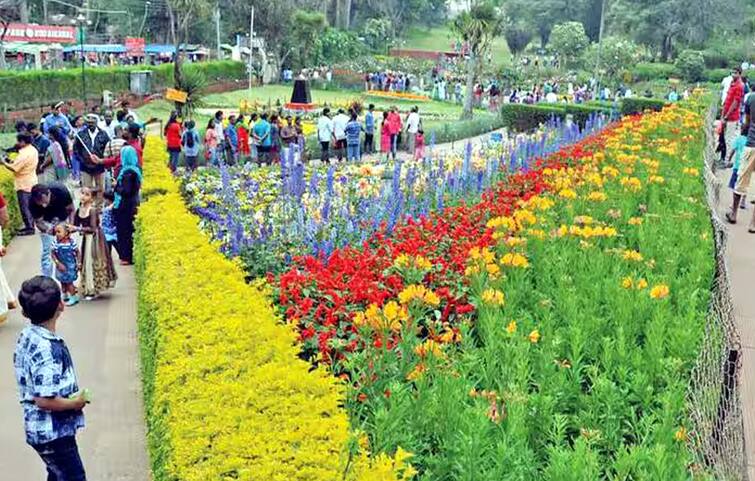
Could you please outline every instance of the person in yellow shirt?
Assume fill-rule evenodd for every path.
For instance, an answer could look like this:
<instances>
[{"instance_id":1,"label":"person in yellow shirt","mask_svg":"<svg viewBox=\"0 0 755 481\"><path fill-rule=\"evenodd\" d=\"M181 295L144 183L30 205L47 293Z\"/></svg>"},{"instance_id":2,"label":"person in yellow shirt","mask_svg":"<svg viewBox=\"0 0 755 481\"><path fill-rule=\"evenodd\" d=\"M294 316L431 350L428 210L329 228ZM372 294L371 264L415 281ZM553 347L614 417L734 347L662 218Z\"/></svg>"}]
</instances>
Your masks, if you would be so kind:
<instances>
[{"instance_id":1,"label":"person in yellow shirt","mask_svg":"<svg viewBox=\"0 0 755 481\"><path fill-rule=\"evenodd\" d=\"M18 155L11 163L6 156L2 160L3 165L14 174L14 186L17 193L18 200L24 224L23 230L19 231L17 235L34 235L34 229L33 218L29 208L31 196L32 187L39 183L36 172L38 161L38 153L35 147L32 145L33 139L31 135L27 133L19 133L16 138L17 140L16 146L18 150Z\"/></svg>"}]
</instances>

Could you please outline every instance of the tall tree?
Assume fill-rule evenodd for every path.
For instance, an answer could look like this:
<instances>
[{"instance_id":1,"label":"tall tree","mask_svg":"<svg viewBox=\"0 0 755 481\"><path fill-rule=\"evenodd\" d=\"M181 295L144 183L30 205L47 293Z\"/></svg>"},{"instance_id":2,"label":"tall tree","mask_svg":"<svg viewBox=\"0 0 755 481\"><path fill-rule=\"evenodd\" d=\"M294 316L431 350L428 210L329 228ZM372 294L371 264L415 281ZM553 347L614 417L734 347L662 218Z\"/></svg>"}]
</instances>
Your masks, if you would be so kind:
<instances>
[{"instance_id":1,"label":"tall tree","mask_svg":"<svg viewBox=\"0 0 755 481\"><path fill-rule=\"evenodd\" d=\"M352 8L352 0L334 0L335 6L335 27L346 30L350 28Z\"/></svg>"},{"instance_id":2,"label":"tall tree","mask_svg":"<svg viewBox=\"0 0 755 481\"><path fill-rule=\"evenodd\" d=\"M183 84L182 72L183 54L181 46L189 41L189 25L198 19L209 15L213 7L209 0L167 0L167 10L170 21L171 36L175 47L174 66L174 84L177 89L181 89ZM181 104L176 103L177 111L182 109Z\"/></svg>"},{"instance_id":3,"label":"tall tree","mask_svg":"<svg viewBox=\"0 0 755 481\"><path fill-rule=\"evenodd\" d=\"M517 56L526 49L532 39L533 35L531 27L520 21L518 22L511 22L504 28L504 36L510 52L515 56Z\"/></svg>"},{"instance_id":4,"label":"tall tree","mask_svg":"<svg viewBox=\"0 0 755 481\"><path fill-rule=\"evenodd\" d=\"M612 0L609 28L612 32L633 35L638 42L657 48L663 61L672 59L677 41L689 45L702 46L717 29L724 28L728 30L735 29L744 21L744 0L697 0L693 2L682 0Z\"/></svg>"},{"instance_id":5,"label":"tall tree","mask_svg":"<svg viewBox=\"0 0 755 481\"><path fill-rule=\"evenodd\" d=\"M480 62L489 51L493 40L502 33L503 18L498 10L492 3L486 0L477 0L469 10L462 13L454 20L453 27L456 32L468 45L467 71L466 78L466 92L462 119L473 118L473 89L479 73Z\"/></svg>"},{"instance_id":6,"label":"tall tree","mask_svg":"<svg viewBox=\"0 0 755 481\"><path fill-rule=\"evenodd\" d=\"M311 59L311 53L317 38L325 29L327 25L327 20L322 13L303 10L299 10L294 13L294 18L293 27L291 33L295 39L294 44L299 46L298 57L301 66L308 66Z\"/></svg>"}]
</instances>

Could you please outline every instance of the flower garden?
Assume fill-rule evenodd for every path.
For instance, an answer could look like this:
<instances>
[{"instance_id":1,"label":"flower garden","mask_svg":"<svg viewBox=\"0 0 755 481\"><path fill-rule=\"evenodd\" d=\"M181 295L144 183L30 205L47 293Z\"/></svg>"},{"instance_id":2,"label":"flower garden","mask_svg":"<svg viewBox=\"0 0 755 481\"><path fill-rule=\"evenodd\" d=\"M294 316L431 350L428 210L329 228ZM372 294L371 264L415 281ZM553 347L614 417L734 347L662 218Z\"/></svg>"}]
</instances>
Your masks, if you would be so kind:
<instances>
[{"instance_id":1,"label":"flower garden","mask_svg":"<svg viewBox=\"0 0 755 481\"><path fill-rule=\"evenodd\" d=\"M169 175L160 139L150 137L145 156L145 201L139 212L138 259L141 343L150 446L155 480L261 479L334 480L475 480L710 479L692 451L698 437L709 435L690 423L685 398L705 330L714 272L714 248L701 171L703 145L701 105L693 101L580 132L558 125L511 145L416 163L309 168L285 162L279 170L228 168L200 173L180 183Z\"/></svg>"}]
</instances>

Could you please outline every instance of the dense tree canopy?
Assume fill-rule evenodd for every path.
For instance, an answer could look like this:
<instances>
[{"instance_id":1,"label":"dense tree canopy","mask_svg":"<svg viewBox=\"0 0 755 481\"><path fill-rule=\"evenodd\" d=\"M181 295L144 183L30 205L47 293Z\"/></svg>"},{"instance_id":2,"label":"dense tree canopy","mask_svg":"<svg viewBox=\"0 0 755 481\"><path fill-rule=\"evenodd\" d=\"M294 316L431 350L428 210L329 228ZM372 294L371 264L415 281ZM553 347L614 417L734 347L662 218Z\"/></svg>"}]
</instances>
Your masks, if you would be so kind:
<instances>
[{"instance_id":1,"label":"dense tree canopy","mask_svg":"<svg viewBox=\"0 0 755 481\"><path fill-rule=\"evenodd\" d=\"M119 40L126 36L143 36L153 42L173 43L177 16L191 19L184 29L175 33L185 41L213 46L216 42L215 15L220 12L220 42L234 43L236 36L248 34L251 9L255 7L255 28L257 35L266 40L269 51L281 61L296 59L301 64L301 51L318 47L297 45L300 35L295 17L300 11L321 13L326 24L321 33L329 32L330 40L338 38L350 42L359 37L364 47L383 52L395 38L402 36L411 25L437 26L448 23L448 0L142 0L0 0L0 19L44 23L67 22L78 14L78 6L87 6L85 12L91 23L89 37L94 42ZM548 47L554 26L568 22L580 22L590 42L596 42L600 32L601 12L605 7L605 36L632 40L646 47L651 56L665 60L673 59L684 49L704 50L728 33L739 32L741 39L755 32L755 0L485 0L501 11L508 20L504 35L513 53L520 52L530 44L531 38L539 39L540 47ZM351 36L337 37L329 28L352 32ZM732 50L732 45L716 43L716 48ZM357 45L347 50L353 53Z\"/></svg>"}]
</instances>

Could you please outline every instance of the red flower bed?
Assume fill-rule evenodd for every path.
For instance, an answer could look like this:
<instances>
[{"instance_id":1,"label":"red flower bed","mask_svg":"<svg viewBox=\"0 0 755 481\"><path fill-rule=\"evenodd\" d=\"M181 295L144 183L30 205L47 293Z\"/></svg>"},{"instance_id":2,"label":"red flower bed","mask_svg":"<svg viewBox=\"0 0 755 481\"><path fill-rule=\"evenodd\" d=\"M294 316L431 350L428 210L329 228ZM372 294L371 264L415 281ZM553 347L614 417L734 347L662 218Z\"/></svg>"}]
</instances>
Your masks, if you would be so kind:
<instances>
[{"instance_id":1,"label":"red flower bed","mask_svg":"<svg viewBox=\"0 0 755 481\"><path fill-rule=\"evenodd\" d=\"M486 224L489 218L512 214L519 200L526 200L549 189L543 180L543 168L562 169L601 149L608 132L604 131L538 161L532 170L511 175L484 194L480 202L472 205L460 204L418 220L410 219L397 227L390 235L376 234L360 248L353 247L337 250L326 260L309 256L296 259L294 267L279 277L279 300L288 321L298 325L305 354L309 356L320 354L325 361L332 362L359 348L360 344L369 340L360 339L353 322L354 314L373 304L380 307L404 289L404 279L391 268L401 254L425 257L433 267L423 280L423 284L432 289L440 298L440 315L435 326L420 326L429 331L452 327L465 315L469 315L475 308L466 301L464 275L469 251L474 247L490 247L495 242Z\"/></svg>"}]
</instances>

